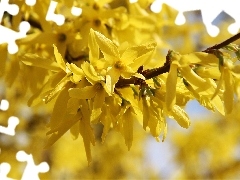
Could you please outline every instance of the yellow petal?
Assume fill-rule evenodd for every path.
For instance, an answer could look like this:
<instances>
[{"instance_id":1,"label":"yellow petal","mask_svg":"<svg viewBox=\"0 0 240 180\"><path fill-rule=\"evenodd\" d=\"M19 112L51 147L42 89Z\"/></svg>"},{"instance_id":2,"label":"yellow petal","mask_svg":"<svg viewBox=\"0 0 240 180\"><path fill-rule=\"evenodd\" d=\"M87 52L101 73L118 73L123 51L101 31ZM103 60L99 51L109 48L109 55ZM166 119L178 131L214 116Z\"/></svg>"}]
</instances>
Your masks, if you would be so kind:
<instances>
[{"instance_id":1,"label":"yellow petal","mask_svg":"<svg viewBox=\"0 0 240 180\"><path fill-rule=\"evenodd\" d=\"M232 113L231 112L233 108L233 101L234 95L234 91L233 87L234 88L232 75L230 70L226 69L223 70L225 71L224 76L225 90L223 94L225 110L226 110L226 114Z\"/></svg>"},{"instance_id":2,"label":"yellow petal","mask_svg":"<svg viewBox=\"0 0 240 180\"><path fill-rule=\"evenodd\" d=\"M104 79L103 77L98 75L96 71L92 65L86 62L84 62L81 66L83 71L86 76L87 80L92 84L96 84L94 83L101 80L105 80Z\"/></svg>"},{"instance_id":3,"label":"yellow petal","mask_svg":"<svg viewBox=\"0 0 240 180\"><path fill-rule=\"evenodd\" d=\"M219 70L219 67L218 66L212 67L198 66L200 67L195 68L195 70L194 70L197 74L203 78L207 78L216 79L218 80L220 78L221 74Z\"/></svg>"},{"instance_id":4,"label":"yellow petal","mask_svg":"<svg viewBox=\"0 0 240 180\"><path fill-rule=\"evenodd\" d=\"M48 92L45 93L45 97L43 93L44 98L43 96L43 101L46 103L50 102L51 100L55 98L58 93L59 92L63 89L69 84L70 78L67 76L65 76L56 86L56 87Z\"/></svg>"},{"instance_id":5,"label":"yellow petal","mask_svg":"<svg viewBox=\"0 0 240 180\"><path fill-rule=\"evenodd\" d=\"M193 52L195 53L185 54L187 55L182 55L180 60L179 62L182 68L182 66L188 66L190 64L195 64L212 65L218 65L219 61L219 60L215 55L203 52Z\"/></svg>"},{"instance_id":6,"label":"yellow petal","mask_svg":"<svg viewBox=\"0 0 240 180\"><path fill-rule=\"evenodd\" d=\"M97 120L100 116L102 112L102 107L104 103L105 99L105 93L104 89L102 89L98 91L94 99L93 105L93 109L91 115L91 119L89 120L93 121Z\"/></svg>"},{"instance_id":7,"label":"yellow petal","mask_svg":"<svg viewBox=\"0 0 240 180\"><path fill-rule=\"evenodd\" d=\"M90 114L89 107L86 101L85 100L81 100L83 101L80 101L81 107L80 111L78 112L82 114L82 118L79 123L79 131L83 139L85 150L88 162L89 164L92 160L91 153L91 144L94 145L95 145L95 138L93 129L90 124Z\"/></svg>"},{"instance_id":8,"label":"yellow petal","mask_svg":"<svg viewBox=\"0 0 240 180\"><path fill-rule=\"evenodd\" d=\"M36 54L26 53L28 54L22 55L24 56L19 56L19 58L23 63L27 65L32 66L38 67L51 70L54 71L59 71L61 70L58 64L55 62L53 60L42 57L41 57Z\"/></svg>"},{"instance_id":9,"label":"yellow petal","mask_svg":"<svg viewBox=\"0 0 240 180\"><path fill-rule=\"evenodd\" d=\"M58 65L62 70L66 71L66 66L61 54L59 53L57 47L53 44L54 49L54 53L56 61Z\"/></svg>"},{"instance_id":10,"label":"yellow petal","mask_svg":"<svg viewBox=\"0 0 240 180\"><path fill-rule=\"evenodd\" d=\"M111 127L112 119L115 119L115 117L113 117L110 111L111 111L111 109L109 106L105 108L104 109L102 113L101 120L100 120L104 127L103 130L101 138L102 138L102 142L104 142L107 134L109 130Z\"/></svg>"},{"instance_id":11,"label":"yellow petal","mask_svg":"<svg viewBox=\"0 0 240 180\"><path fill-rule=\"evenodd\" d=\"M155 43L157 42L151 42L138 46L130 48L134 50L137 52L137 58L134 59L134 61L130 66L133 68L131 69L137 70L141 65L146 64L150 61L155 49L157 44Z\"/></svg>"},{"instance_id":12,"label":"yellow petal","mask_svg":"<svg viewBox=\"0 0 240 180\"><path fill-rule=\"evenodd\" d=\"M162 141L163 143L166 138L167 132L167 124L165 119L163 117L163 121L160 121L164 124L162 126L164 127L163 132L163 136Z\"/></svg>"},{"instance_id":13,"label":"yellow petal","mask_svg":"<svg viewBox=\"0 0 240 180\"><path fill-rule=\"evenodd\" d=\"M129 151L132 145L133 137L133 124L134 116L131 110L131 107L129 107L126 111L123 116L123 131L125 142L126 146L127 145L128 149Z\"/></svg>"},{"instance_id":14,"label":"yellow petal","mask_svg":"<svg viewBox=\"0 0 240 180\"><path fill-rule=\"evenodd\" d=\"M219 112L224 116L225 116L225 112L223 102L222 104L222 99L218 96L220 95L218 95L214 97L211 101L214 106L217 110Z\"/></svg>"},{"instance_id":15,"label":"yellow petal","mask_svg":"<svg viewBox=\"0 0 240 180\"><path fill-rule=\"evenodd\" d=\"M188 128L190 125L190 121L188 116L184 110L180 107L176 105L175 104L170 112L169 112L172 117L173 115L173 118L177 121L180 126L184 128Z\"/></svg>"},{"instance_id":16,"label":"yellow petal","mask_svg":"<svg viewBox=\"0 0 240 180\"><path fill-rule=\"evenodd\" d=\"M90 29L89 37L88 41L89 53L89 58L90 62L94 64L94 61L97 61L99 57L99 47L96 40L95 36L94 31L93 29Z\"/></svg>"},{"instance_id":17,"label":"yellow petal","mask_svg":"<svg viewBox=\"0 0 240 180\"><path fill-rule=\"evenodd\" d=\"M48 140L44 148L49 148L51 146L60 138L76 123L79 121L79 116L75 115L70 115L64 118L68 119L67 120L60 123L60 121L57 126L53 127L52 128L48 133L47 131L47 135L52 134Z\"/></svg>"},{"instance_id":18,"label":"yellow petal","mask_svg":"<svg viewBox=\"0 0 240 180\"><path fill-rule=\"evenodd\" d=\"M70 88L69 91L69 96L73 98L82 99L89 99L93 98L96 94L97 93L95 88L93 87L95 86L86 86L88 87L80 88Z\"/></svg>"},{"instance_id":19,"label":"yellow petal","mask_svg":"<svg viewBox=\"0 0 240 180\"><path fill-rule=\"evenodd\" d=\"M117 47L111 40L107 38L102 34L96 31L94 31L97 43L98 43L99 47L103 54L105 59L111 64L113 64L113 62L117 59L119 59L119 53Z\"/></svg>"},{"instance_id":20,"label":"yellow petal","mask_svg":"<svg viewBox=\"0 0 240 180\"><path fill-rule=\"evenodd\" d=\"M78 137L80 133L79 130L79 123L75 123L70 129L70 133L71 133L73 139L76 140Z\"/></svg>"},{"instance_id":21,"label":"yellow petal","mask_svg":"<svg viewBox=\"0 0 240 180\"><path fill-rule=\"evenodd\" d=\"M74 83L76 83L76 84L84 78L84 75L83 70L76 66L76 65L72 63L70 64L68 63L66 64L68 68L72 73L71 81Z\"/></svg>"},{"instance_id":22,"label":"yellow petal","mask_svg":"<svg viewBox=\"0 0 240 180\"><path fill-rule=\"evenodd\" d=\"M138 54L136 53L138 52L131 49L126 49L128 50L124 51L121 57L121 61L126 65L131 64L132 63L134 59L136 59Z\"/></svg>"},{"instance_id":23,"label":"yellow petal","mask_svg":"<svg viewBox=\"0 0 240 180\"><path fill-rule=\"evenodd\" d=\"M67 107L67 103L65 102L68 102L69 97L68 93L68 89L66 88L64 88L59 94L59 96L58 96L54 105L54 106L51 117L49 125L50 125L51 129L53 129L59 125L63 120L64 122L64 117L66 113Z\"/></svg>"},{"instance_id":24,"label":"yellow petal","mask_svg":"<svg viewBox=\"0 0 240 180\"><path fill-rule=\"evenodd\" d=\"M143 128L146 132L146 127L148 126L148 122L150 117L149 111L150 105L146 98L147 97L143 97L142 99L141 97L142 101L143 109L142 107L143 121Z\"/></svg>"},{"instance_id":25,"label":"yellow petal","mask_svg":"<svg viewBox=\"0 0 240 180\"><path fill-rule=\"evenodd\" d=\"M67 107L67 113L70 114L77 114L79 107L79 100L75 98L71 98L68 100Z\"/></svg>"},{"instance_id":26,"label":"yellow petal","mask_svg":"<svg viewBox=\"0 0 240 180\"><path fill-rule=\"evenodd\" d=\"M44 93L48 92L54 88L54 87L58 85L56 84L62 80L60 79L63 79L66 74L61 71L62 72L59 72L51 76L48 80L42 87L39 91L38 91L32 96L31 97L28 101L28 106L34 106L40 103L41 101L42 103L42 98L40 97L42 97Z\"/></svg>"},{"instance_id":27,"label":"yellow petal","mask_svg":"<svg viewBox=\"0 0 240 180\"><path fill-rule=\"evenodd\" d=\"M210 84L205 82L207 81L201 77L194 72L189 66L184 66L186 67L181 67L180 70L182 75L187 81L188 82L193 85L197 87L203 87L207 88L211 85Z\"/></svg>"},{"instance_id":28,"label":"yellow petal","mask_svg":"<svg viewBox=\"0 0 240 180\"><path fill-rule=\"evenodd\" d=\"M114 68L109 68L107 72L106 79L106 84L109 89L111 93L113 93L115 86L115 85L119 79L120 75L120 71Z\"/></svg>"},{"instance_id":29,"label":"yellow petal","mask_svg":"<svg viewBox=\"0 0 240 180\"><path fill-rule=\"evenodd\" d=\"M177 68L178 68L177 64L172 63L170 69L166 82L166 95L165 100L167 109L170 110L172 107L176 102L176 93L177 77Z\"/></svg>"}]
</instances>

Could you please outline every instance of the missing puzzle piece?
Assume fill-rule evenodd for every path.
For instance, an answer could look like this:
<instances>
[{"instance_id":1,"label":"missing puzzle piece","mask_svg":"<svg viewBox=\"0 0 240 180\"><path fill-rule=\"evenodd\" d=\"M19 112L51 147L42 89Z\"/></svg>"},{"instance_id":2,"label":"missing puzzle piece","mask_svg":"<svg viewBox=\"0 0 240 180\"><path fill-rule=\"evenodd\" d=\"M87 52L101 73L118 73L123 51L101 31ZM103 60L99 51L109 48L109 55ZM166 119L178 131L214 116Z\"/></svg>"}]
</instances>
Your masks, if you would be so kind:
<instances>
[{"instance_id":1,"label":"missing puzzle piece","mask_svg":"<svg viewBox=\"0 0 240 180\"><path fill-rule=\"evenodd\" d=\"M4 43L8 43L8 51L10 54L14 54L18 51L18 47L15 41L22 38L26 37L26 33L28 32L30 28L30 24L28 22L24 21L20 23L19 28L19 32L14 31L1 25L0 26L0 34L2 34L5 36L0 36L0 44Z\"/></svg>"},{"instance_id":2,"label":"missing puzzle piece","mask_svg":"<svg viewBox=\"0 0 240 180\"><path fill-rule=\"evenodd\" d=\"M8 126L6 127L4 127L0 125L0 133L2 133L12 136L16 135L15 134L15 129L18 124L19 124L19 119L17 117L13 116L11 116L10 118L9 116L8 122Z\"/></svg>"},{"instance_id":3,"label":"missing puzzle piece","mask_svg":"<svg viewBox=\"0 0 240 180\"><path fill-rule=\"evenodd\" d=\"M10 171L11 167L9 163L4 163L6 162L0 164L0 179L3 180L15 180L11 178L6 177L8 176L7 175Z\"/></svg>"},{"instance_id":4,"label":"missing puzzle piece","mask_svg":"<svg viewBox=\"0 0 240 180\"><path fill-rule=\"evenodd\" d=\"M35 165L32 154L28 154L23 151L18 151L18 153L16 155L16 159L21 162L27 162L27 164L22 176L21 180L39 180L39 178L38 174L40 173L44 173L49 171L49 165L45 162L40 163L39 165Z\"/></svg>"},{"instance_id":5,"label":"missing puzzle piece","mask_svg":"<svg viewBox=\"0 0 240 180\"><path fill-rule=\"evenodd\" d=\"M22 38L26 37L26 33L28 32L30 28L30 24L27 22L24 21L20 23L19 28L19 32L14 31L1 25L0 26L0 35L1 33L0 40L0 44L7 43L8 43L8 51L10 54L14 54L18 51L18 47L15 41ZM1 0L0 3L0 23L1 23L4 13L4 12L8 12L10 14L14 16L18 14L19 10L19 9L18 5L14 4L9 4L9 0ZM27 5L32 6L36 3L36 0L25 0Z\"/></svg>"},{"instance_id":6,"label":"missing puzzle piece","mask_svg":"<svg viewBox=\"0 0 240 180\"><path fill-rule=\"evenodd\" d=\"M0 23L2 20L2 18L4 14L4 12L8 12L9 14L13 15L13 16L18 14L19 10L19 7L15 4L9 4L9 0L1 0L0 3Z\"/></svg>"}]
</instances>

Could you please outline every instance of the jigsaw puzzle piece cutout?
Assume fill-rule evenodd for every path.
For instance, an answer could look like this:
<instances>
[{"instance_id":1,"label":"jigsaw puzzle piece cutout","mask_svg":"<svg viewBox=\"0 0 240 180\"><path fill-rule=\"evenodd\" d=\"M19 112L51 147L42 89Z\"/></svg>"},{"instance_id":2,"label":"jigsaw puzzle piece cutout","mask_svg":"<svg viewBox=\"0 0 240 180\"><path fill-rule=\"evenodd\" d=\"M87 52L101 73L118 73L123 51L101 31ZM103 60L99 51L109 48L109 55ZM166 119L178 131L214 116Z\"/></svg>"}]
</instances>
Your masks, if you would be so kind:
<instances>
[{"instance_id":1,"label":"jigsaw puzzle piece cutout","mask_svg":"<svg viewBox=\"0 0 240 180\"><path fill-rule=\"evenodd\" d=\"M46 16L46 20L48 21L52 21L56 23L56 24L60 26L64 24L65 20L65 17L63 15L59 14L55 14L55 10L57 6L58 2L53 1L51 0L48 11ZM71 9L71 14L75 16L80 16L82 12L82 9L74 6Z\"/></svg>"},{"instance_id":2,"label":"jigsaw puzzle piece cutout","mask_svg":"<svg viewBox=\"0 0 240 180\"><path fill-rule=\"evenodd\" d=\"M8 126L6 127L0 126L0 133L2 133L12 136L16 135L15 134L15 129L16 127L19 123L19 119L17 117L13 116L11 116L10 118L9 116L8 122Z\"/></svg>"},{"instance_id":3,"label":"jigsaw puzzle piece cutout","mask_svg":"<svg viewBox=\"0 0 240 180\"><path fill-rule=\"evenodd\" d=\"M40 173L44 173L49 171L49 165L45 162L40 163L39 165L35 165L32 154L28 154L23 151L18 151L16 155L16 159L21 162L27 162L27 164L23 174L21 180L30 180L28 179L35 180L39 180L39 178L38 174Z\"/></svg>"},{"instance_id":4,"label":"jigsaw puzzle piece cutout","mask_svg":"<svg viewBox=\"0 0 240 180\"><path fill-rule=\"evenodd\" d=\"M235 21L235 23L233 23L228 27L228 31L233 34L235 34L239 31L240 25L240 13L239 8L238 8L240 4L239 0L221 0L223 1L215 0L210 0L212 1L204 0L200 1L196 0L155 0L151 5L151 10L156 13L160 12L162 8L162 4L166 4L170 6L178 11L178 14L175 20L175 24L180 25L184 24L186 21L186 19L183 13L189 11L191 11L200 10L202 15L203 22L209 35L213 37L217 36L219 34L220 30L217 26L213 25L212 23L219 14L223 11L225 12L232 17Z\"/></svg>"},{"instance_id":5,"label":"jigsaw puzzle piece cutout","mask_svg":"<svg viewBox=\"0 0 240 180\"><path fill-rule=\"evenodd\" d=\"M34 6L36 4L36 0L25 0L25 3L30 6Z\"/></svg>"},{"instance_id":6,"label":"jigsaw puzzle piece cutout","mask_svg":"<svg viewBox=\"0 0 240 180\"><path fill-rule=\"evenodd\" d=\"M19 32L17 32L1 25L0 26L0 34L4 34L4 36L0 36L0 44L7 43L8 43L8 51L10 54L14 54L18 51L18 47L16 43L16 40L19 39L26 37L27 32L30 30L30 24L28 22L24 21L22 21L19 26Z\"/></svg>"},{"instance_id":7,"label":"jigsaw puzzle piece cutout","mask_svg":"<svg viewBox=\"0 0 240 180\"><path fill-rule=\"evenodd\" d=\"M71 14L75 16L80 16L82 12L82 9L74 6L71 8Z\"/></svg>"},{"instance_id":8,"label":"jigsaw puzzle piece cutout","mask_svg":"<svg viewBox=\"0 0 240 180\"><path fill-rule=\"evenodd\" d=\"M18 14L19 10L19 7L15 4L9 4L9 0L1 0L0 3L0 23L1 23L4 13L4 12L8 12L9 14L13 15L13 16Z\"/></svg>"},{"instance_id":9,"label":"jigsaw puzzle piece cutout","mask_svg":"<svg viewBox=\"0 0 240 180\"><path fill-rule=\"evenodd\" d=\"M58 25L60 26L64 24L65 20L65 17L63 15L59 14L55 14L55 12L54 12L57 6L58 2L53 1L51 0L48 11L46 16L46 20L49 21L53 21Z\"/></svg>"},{"instance_id":10,"label":"jigsaw puzzle piece cutout","mask_svg":"<svg viewBox=\"0 0 240 180\"><path fill-rule=\"evenodd\" d=\"M6 163L4 162L0 164L0 180L16 180L8 177L7 176L7 175L10 171L11 167L9 163Z\"/></svg>"}]
</instances>

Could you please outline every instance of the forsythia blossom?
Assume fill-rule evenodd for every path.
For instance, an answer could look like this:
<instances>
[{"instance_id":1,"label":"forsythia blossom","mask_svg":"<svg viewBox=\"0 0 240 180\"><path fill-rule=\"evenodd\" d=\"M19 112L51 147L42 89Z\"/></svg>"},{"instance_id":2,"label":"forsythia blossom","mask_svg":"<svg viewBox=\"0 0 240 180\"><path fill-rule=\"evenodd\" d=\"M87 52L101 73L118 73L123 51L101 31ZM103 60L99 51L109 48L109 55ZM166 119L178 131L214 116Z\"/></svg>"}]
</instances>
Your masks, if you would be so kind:
<instances>
[{"instance_id":1,"label":"forsythia blossom","mask_svg":"<svg viewBox=\"0 0 240 180\"><path fill-rule=\"evenodd\" d=\"M214 49L204 52L193 52L186 54L181 54L170 49L166 57L161 53L170 47L163 42L164 37L171 33L165 33L165 27L169 26L168 22L158 20L160 16L148 11L149 6L143 7L145 3L127 3L123 6L115 8L115 2L110 4L111 0L98 1L77 1L82 10L82 15L76 18L67 14L66 21L62 27L58 27L40 17L32 17L41 20L38 24L33 25L31 32L27 37L19 42L20 50L17 56L9 56L11 76L6 76L11 85L19 70L24 68L22 76L31 78L32 85L22 82L30 86L33 93L28 102L30 106L42 104L51 107L51 117L48 125L50 129L46 135L50 136L46 145L48 147L55 143L69 129L74 138L81 136L83 140L88 161L91 162L91 146L95 144L95 137L92 125L98 123L103 124L102 141L104 141L110 129L118 130L122 135L129 150L132 145L135 123L140 123L145 131L149 131L158 142L161 136L162 142L166 138L167 130L167 118L175 119L181 127L186 128L190 127L190 120L183 108L189 100L196 99L203 106L210 110L219 112L223 115L228 115L233 111L235 102L239 99L240 69L237 61L240 55L238 46L230 44L223 49ZM32 78L31 73L32 68L39 70ZM227 51L235 53L236 57L232 58ZM46 6L37 3L38 10ZM41 76L41 80L34 82L35 78ZM13 23L18 22L14 17ZM22 62L18 65L18 59ZM2 55L7 58L6 54ZM164 15L161 19L165 19Z\"/></svg>"}]
</instances>

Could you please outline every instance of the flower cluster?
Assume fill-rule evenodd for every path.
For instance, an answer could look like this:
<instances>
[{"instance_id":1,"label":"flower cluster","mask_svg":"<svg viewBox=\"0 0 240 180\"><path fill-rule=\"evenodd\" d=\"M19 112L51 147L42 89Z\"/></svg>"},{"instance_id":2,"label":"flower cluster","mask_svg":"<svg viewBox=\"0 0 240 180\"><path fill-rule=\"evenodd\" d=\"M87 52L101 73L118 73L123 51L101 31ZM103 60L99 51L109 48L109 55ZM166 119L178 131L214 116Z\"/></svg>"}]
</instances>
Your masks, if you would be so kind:
<instances>
[{"instance_id":1,"label":"flower cluster","mask_svg":"<svg viewBox=\"0 0 240 180\"><path fill-rule=\"evenodd\" d=\"M149 131L158 142L161 135L163 141L166 137L167 131L167 118L175 119L181 127L187 128L191 125L187 114L183 108L190 99L197 99L201 105L213 111L217 110L224 115L230 114L234 106L234 102L239 100L239 65L236 64L239 57L239 49L236 45L230 44L223 49L217 48L208 49L204 52L196 52L184 54L169 50L165 60L159 52L169 47L160 40L160 31L155 29L166 26L163 20L160 24L157 20L157 15L149 11L145 2L129 3L122 6L120 1L112 2L107 0L98 2L92 1L76 1L82 9L82 14L78 19L66 14L66 23L60 27L41 19L41 13L35 16L23 17L32 22L31 33L24 39L19 41L20 49L17 55L9 57L12 71L11 77L6 77L11 84L18 75L18 70L22 70L21 77L26 77L25 88L29 88L33 93L28 102L29 107L45 103L52 107L50 120L48 125L50 129L46 135L50 135L46 147L50 146L69 130L75 139L80 135L83 139L88 161L91 162L91 145L95 145L95 137L92 125L98 123L103 124L102 140L104 141L110 129L114 129L122 134L129 150L132 144L135 122L142 124L144 130ZM34 6L41 9L46 4L42 3ZM230 53L236 53L235 57ZM17 21L14 16L13 22ZM32 10L29 10L30 15Z\"/></svg>"}]
</instances>

